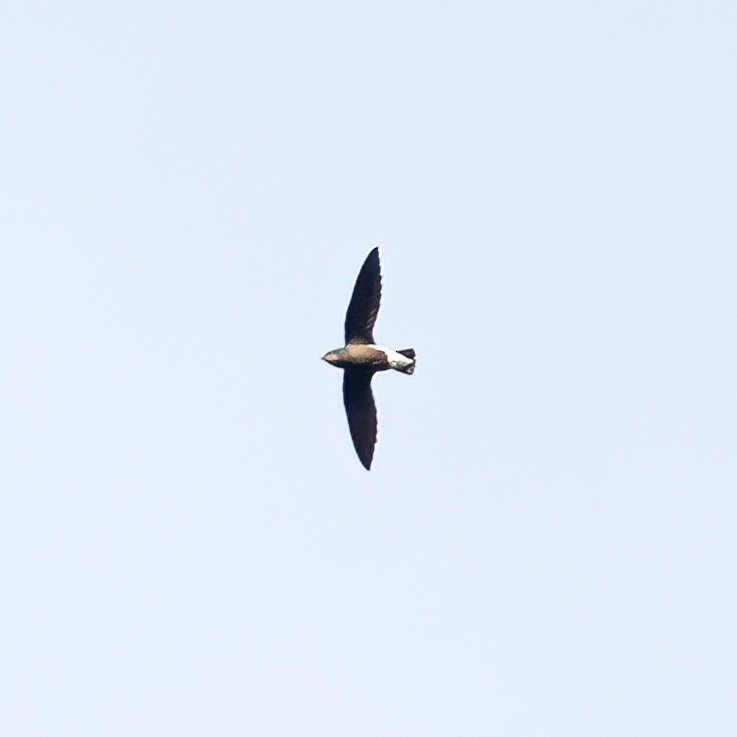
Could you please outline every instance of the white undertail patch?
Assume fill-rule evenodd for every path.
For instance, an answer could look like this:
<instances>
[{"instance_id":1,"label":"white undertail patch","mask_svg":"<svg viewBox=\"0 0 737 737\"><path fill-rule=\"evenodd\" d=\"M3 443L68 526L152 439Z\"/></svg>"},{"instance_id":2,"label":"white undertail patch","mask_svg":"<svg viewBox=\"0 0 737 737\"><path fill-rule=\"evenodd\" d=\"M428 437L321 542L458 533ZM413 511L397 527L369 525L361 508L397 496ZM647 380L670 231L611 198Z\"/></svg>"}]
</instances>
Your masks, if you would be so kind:
<instances>
[{"instance_id":1,"label":"white undertail patch","mask_svg":"<svg viewBox=\"0 0 737 737\"><path fill-rule=\"evenodd\" d=\"M415 360L409 358L394 350L379 346L375 346L384 352L385 352L388 361L391 368L399 371L406 372L406 369L414 364Z\"/></svg>"}]
</instances>

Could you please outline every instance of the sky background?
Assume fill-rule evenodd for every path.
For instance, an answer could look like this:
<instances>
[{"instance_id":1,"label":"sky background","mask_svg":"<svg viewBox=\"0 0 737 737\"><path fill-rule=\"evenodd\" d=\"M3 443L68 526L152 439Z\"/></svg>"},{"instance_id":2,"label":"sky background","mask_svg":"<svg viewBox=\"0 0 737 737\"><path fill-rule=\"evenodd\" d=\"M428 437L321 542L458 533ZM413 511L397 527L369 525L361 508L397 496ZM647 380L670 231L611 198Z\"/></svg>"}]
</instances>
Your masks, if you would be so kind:
<instances>
[{"instance_id":1,"label":"sky background","mask_svg":"<svg viewBox=\"0 0 737 737\"><path fill-rule=\"evenodd\" d=\"M0 723L12 737L409 737L734 736L737 732L737 392L737 5L733 2L316 2L106 3L7 2L0 13L0 392ZM359 266L375 243L381 248L385 292L376 339L418 351L417 373L375 378L380 437L371 474L355 458L342 407L339 372L318 359L341 343L345 310Z\"/></svg>"}]
</instances>

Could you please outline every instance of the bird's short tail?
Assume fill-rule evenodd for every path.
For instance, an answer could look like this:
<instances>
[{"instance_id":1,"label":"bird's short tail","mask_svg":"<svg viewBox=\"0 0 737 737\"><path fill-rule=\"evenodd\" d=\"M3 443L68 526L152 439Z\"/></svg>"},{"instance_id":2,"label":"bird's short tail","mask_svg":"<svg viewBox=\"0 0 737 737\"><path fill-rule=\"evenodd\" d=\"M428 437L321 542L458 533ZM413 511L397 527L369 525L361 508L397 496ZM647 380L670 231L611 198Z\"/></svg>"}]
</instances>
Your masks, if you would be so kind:
<instances>
[{"instance_id":1,"label":"bird's short tail","mask_svg":"<svg viewBox=\"0 0 737 737\"><path fill-rule=\"evenodd\" d=\"M411 359L411 363L410 363L405 366L397 369L403 372L410 375L414 373L416 361L415 360L416 352L411 348L406 349L401 349L396 351L407 358Z\"/></svg>"}]
</instances>

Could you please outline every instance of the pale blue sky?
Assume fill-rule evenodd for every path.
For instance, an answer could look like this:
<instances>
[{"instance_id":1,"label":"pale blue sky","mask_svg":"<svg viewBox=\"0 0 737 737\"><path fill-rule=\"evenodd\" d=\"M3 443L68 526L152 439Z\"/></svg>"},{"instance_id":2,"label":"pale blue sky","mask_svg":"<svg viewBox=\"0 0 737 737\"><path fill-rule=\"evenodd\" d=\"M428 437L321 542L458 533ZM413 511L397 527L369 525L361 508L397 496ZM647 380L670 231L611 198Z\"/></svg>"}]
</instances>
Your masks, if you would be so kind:
<instances>
[{"instance_id":1,"label":"pale blue sky","mask_svg":"<svg viewBox=\"0 0 737 737\"><path fill-rule=\"evenodd\" d=\"M449 737L734 736L737 732L737 398L734 386L737 357L737 6L733 3L618 2L408 3L9 3L0 14L0 302L2 415L0 446L0 723L12 737ZM381 375L374 382L381 426L373 471L366 474L353 453L342 408L339 373L318 359L341 342L344 312L359 265L374 244L381 245L385 298L375 334L382 343L419 352L415 376Z\"/></svg>"}]
</instances>

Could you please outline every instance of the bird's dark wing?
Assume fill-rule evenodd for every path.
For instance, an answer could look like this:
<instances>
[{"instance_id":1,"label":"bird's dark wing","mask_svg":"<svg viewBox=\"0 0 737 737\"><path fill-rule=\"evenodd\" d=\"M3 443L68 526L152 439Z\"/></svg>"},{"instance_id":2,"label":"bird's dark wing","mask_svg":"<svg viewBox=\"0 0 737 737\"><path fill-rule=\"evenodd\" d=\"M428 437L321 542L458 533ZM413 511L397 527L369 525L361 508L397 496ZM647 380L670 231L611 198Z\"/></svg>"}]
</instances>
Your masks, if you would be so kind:
<instances>
[{"instance_id":1,"label":"bird's dark wing","mask_svg":"<svg viewBox=\"0 0 737 737\"><path fill-rule=\"evenodd\" d=\"M377 435L377 414L371 387L371 380L373 372L364 368L349 368L344 371L343 391L344 401L351 436L356 452L363 466L370 471Z\"/></svg>"},{"instance_id":2,"label":"bird's dark wing","mask_svg":"<svg viewBox=\"0 0 737 737\"><path fill-rule=\"evenodd\" d=\"M377 246L369 253L362 266L357 278L347 312L345 323L345 343L372 344L374 341L372 332L379 308L381 295L381 279L379 253Z\"/></svg>"}]
</instances>

